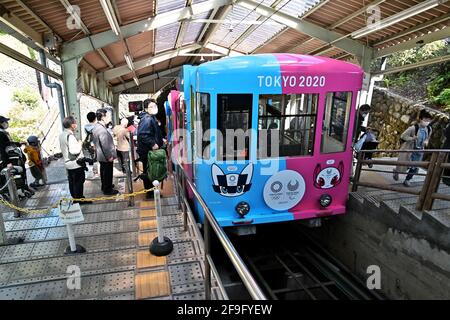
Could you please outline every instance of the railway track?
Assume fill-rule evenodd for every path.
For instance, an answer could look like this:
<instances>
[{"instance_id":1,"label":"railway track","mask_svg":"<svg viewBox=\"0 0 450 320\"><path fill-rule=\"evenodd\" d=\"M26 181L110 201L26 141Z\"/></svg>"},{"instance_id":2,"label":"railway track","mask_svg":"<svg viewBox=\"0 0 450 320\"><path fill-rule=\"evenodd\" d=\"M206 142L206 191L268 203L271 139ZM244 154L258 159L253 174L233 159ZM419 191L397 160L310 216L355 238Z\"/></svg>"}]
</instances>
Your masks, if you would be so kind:
<instances>
[{"instance_id":1,"label":"railway track","mask_svg":"<svg viewBox=\"0 0 450 320\"><path fill-rule=\"evenodd\" d=\"M230 237L232 241L242 258L269 299L278 300L379 300L384 298L376 292L368 289L363 283L335 258L298 228L294 227L290 224L260 225L256 235L236 237ZM223 256L212 255L230 299L245 299L250 298L227 258Z\"/></svg>"}]
</instances>

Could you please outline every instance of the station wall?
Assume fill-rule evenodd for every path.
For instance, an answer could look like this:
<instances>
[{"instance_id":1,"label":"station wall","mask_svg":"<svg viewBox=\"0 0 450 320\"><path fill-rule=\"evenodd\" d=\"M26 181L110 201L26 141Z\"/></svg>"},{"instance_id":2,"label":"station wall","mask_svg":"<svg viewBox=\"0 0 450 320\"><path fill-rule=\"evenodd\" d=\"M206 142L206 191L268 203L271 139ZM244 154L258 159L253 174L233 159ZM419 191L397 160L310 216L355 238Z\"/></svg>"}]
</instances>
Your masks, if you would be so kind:
<instances>
[{"instance_id":1,"label":"station wall","mask_svg":"<svg viewBox=\"0 0 450 320\"><path fill-rule=\"evenodd\" d=\"M445 221L439 221L432 216L425 214L420 219L410 214L403 212L397 212L362 201L350 196L349 209L346 215L323 222L322 227L309 229L308 233L324 246L362 280L366 282L372 273L368 271L368 267L374 265L380 268L381 292L386 298L403 300L414 299L450 299L450 231L449 224Z\"/></svg>"}]
</instances>

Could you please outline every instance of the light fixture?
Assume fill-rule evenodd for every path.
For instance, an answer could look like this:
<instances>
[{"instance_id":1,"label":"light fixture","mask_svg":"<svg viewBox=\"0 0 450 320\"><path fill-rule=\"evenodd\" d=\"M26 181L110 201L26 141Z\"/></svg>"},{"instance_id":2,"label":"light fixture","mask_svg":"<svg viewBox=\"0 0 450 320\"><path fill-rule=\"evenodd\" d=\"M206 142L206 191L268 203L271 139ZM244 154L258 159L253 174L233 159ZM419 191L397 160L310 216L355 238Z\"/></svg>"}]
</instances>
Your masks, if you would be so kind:
<instances>
[{"instance_id":1,"label":"light fixture","mask_svg":"<svg viewBox=\"0 0 450 320\"><path fill-rule=\"evenodd\" d=\"M133 77L133 79L136 85L139 86L140 84L138 79L135 75L135 77Z\"/></svg>"},{"instance_id":2,"label":"light fixture","mask_svg":"<svg viewBox=\"0 0 450 320\"><path fill-rule=\"evenodd\" d=\"M113 9L109 0L100 0L100 3L107 18L109 25L110 23L111 28L116 35L120 35L120 27Z\"/></svg>"},{"instance_id":3,"label":"light fixture","mask_svg":"<svg viewBox=\"0 0 450 320\"><path fill-rule=\"evenodd\" d=\"M378 22L376 22L356 31L351 34L351 37L355 39L360 38L369 34L385 28L409 18L416 15L428 10L432 9L440 4L440 0L430 0L423 2L416 5L398 13L384 19Z\"/></svg>"},{"instance_id":4,"label":"light fixture","mask_svg":"<svg viewBox=\"0 0 450 320\"><path fill-rule=\"evenodd\" d=\"M129 54L127 52L124 56L126 62L130 70L134 70L134 67L133 62Z\"/></svg>"},{"instance_id":5,"label":"light fixture","mask_svg":"<svg viewBox=\"0 0 450 320\"><path fill-rule=\"evenodd\" d=\"M321 207L325 208L329 206L332 202L332 198L331 196L327 194L324 194L320 196L319 202L321 206Z\"/></svg>"},{"instance_id":6,"label":"light fixture","mask_svg":"<svg viewBox=\"0 0 450 320\"><path fill-rule=\"evenodd\" d=\"M250 209L250 205L246 202L242 201L237 204L235 209L236 211L239 215L242 218L249 213Z\"/></svg>"}]
</instances>

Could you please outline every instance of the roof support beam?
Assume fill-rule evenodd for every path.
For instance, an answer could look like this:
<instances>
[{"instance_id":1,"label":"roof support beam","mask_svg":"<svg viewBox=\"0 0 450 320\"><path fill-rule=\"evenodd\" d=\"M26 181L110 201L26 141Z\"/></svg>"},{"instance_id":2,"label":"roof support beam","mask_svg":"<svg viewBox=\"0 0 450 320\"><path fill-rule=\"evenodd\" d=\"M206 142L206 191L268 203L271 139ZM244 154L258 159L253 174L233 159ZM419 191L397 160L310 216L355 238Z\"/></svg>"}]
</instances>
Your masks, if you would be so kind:
<instances>
[{"instance_id":1,"label":"roof support beam","mask_svg":"<svg viewBox=\"0 0 450 320\"><path fill-rule=\"evenodd\" d=\"M182 44L184 39L188 24L184 21L182 21L179 28L176 40L175 47L175 48L179 48ZM186 0L186 7L190 7L192 5L192 1L194 0Z\"/></svg>"},{"instance_id":2,"label":"roof support beam","mask_svg":"<svg viewBox=\"0 0 450 320\"><path fill-rule=\"evenodd\" d=\"M239 56L244 55L243 53L226 48L212 43L207 43L204 47L213 51L216 52L220 53L227 56Z\"/></svg>"},{"instance_id":3,"label":"roof support beam","mask_svg":"<svg viewBox=\"0 0 450 320\"><path fill-rule=\"evenodd\" d=\"M448 13L444 15L436 18L414 27L413 28L409 28L401 32L397 33L391 37L382 40L378 42L373 45L375 47L380 45L394 40L403 37L407 35L435 25L450 19L450 13Z\"/></svg>"},{"instance_id":4,"label":"roof support beam","mask_svg":"<svg viewBox=\"0 0 450 320\"><path fill-rule=\"evenodd\" d=\"M383 75L401 72L404 71L418 68L434 64L443 63L447 61L450 61L450 55L444 55L446 56L442 56L426 60L411 64L407 64L403 66L391 68L385 70L372 73L372 76Z\"/></svg>"},{"instance_id":5,"label":"roof support beam","mask_svg":"<svg viewBox=\"0 0 450 320\"><path fill-rule=\"evenodd\" d=\"M360 58L367 54L371 54L372 49L363 45L363 44L357 41L345 38L341 39L340 38L344 37L340 34L326 29L307 21L305 21L282 12L278 12L274 9L258 3L253 0L237 0L236 4L248 9L253 10L257 13L264 16L269 17L275 21L297 30L300 32L328 43L336 41L333 45Z\"/></svg>"},{"instance_id":6,"label":"roof support beam","mask_svg":"<svg viewBox=\"0 0 450 320\"><path fill-rule=\"evenodd\" d=\"M181 69L183 67L176 67L171 69L170 69L143 77L138 79L142 85L143 84L156 79L170 75L178 73ZM136 85L133 80L131 81L126 82L123 84L117 85L112 88L114 94L115 93L119 93L126 90L127 90L137 86Z\"/></svg>"},{"instance_id":7,"label":"roof support beam","mask_svg":"<svg viewBox=\"0 0 450 320\"><path fill-rule=\"evenodd\" d=\"M230 4L232 0L208 0L191 6L156 15L153 17L129 24L120 28L121 35L125 39L136 35L140 33L152 30L160 27L191 18L191 17L201 13L207 12L221 6ZM63 61L72 59L121 40L122 39L111 30L110 30L67 43L63 45L61 57Z\"/></svg>"},{"instance_id":8,"label":"roof support beam","mask_svg":"<svg viewBox=\"0 0 450 320\"><path fill-rule=\"evenodd\" d=\"M435 32L430 33L420 37L415 38L405 42L392 46L374 52L374 58L378 58L390 55L397 52L406 50L439 40L441 40L450 37L450 26Z\"/></svg>"},{"instance_id":9,"label":"roof support beam","mask_svg":"<svg viewBox=\"0 0 450 320\"><path fill-rule=\"evenodd\" d=\"M62 75L57 73L50 69L33 60L1 43L0 44L0 53L4 54L15 60L20 62L32 68L44 73L53 78L58 80L62 80Z\"/></svg>"},{"instance_id":10,"label":"roof support beam","mask_svg":"<svg viewBox=\"0 0 450 320\"><path fill-rule=\"evenodd\" d=\"M44 46L42 34L37 32L24 22L13 14L8 12L0 16L0 21L2 22L12 29L26 37L30 39L41 48L44 49Z\"/></svg>"},{"instance_id":11,"label":"roof support beam","mask_svg":"<svg viewBox=\"0 0 450 320\"><path fill-rule=\"evenodd\" d=\"M173 50L153 56L153 57L140 60L134 62L134 69L138 70L154 65L158 63L178 57L180 54L184 54L198 49L202 46L198 44L192 44L179 49ZM100 77L107 81L127 74L131 72L127 64L119 67L104 71L104 72L99 74Z\"/></svg>"}]
</instances>

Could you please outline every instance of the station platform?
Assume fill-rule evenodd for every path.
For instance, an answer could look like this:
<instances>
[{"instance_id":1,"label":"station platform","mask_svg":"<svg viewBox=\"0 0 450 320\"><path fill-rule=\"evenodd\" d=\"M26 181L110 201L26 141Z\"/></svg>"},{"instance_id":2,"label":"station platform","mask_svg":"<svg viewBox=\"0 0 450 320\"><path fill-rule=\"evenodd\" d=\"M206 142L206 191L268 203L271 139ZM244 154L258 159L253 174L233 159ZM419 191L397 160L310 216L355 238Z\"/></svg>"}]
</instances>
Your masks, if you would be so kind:
<instances>
[{"instance_id":1,"label":"station platform","mask_svg":"<svg viewBox=\"0 0 450 320\"><path fill-rule=\"evenodd\" d=\"M87 253L66 256L64 252L69 244L65 225L60 220L55 209L50 214L23 214L17 219L7 208L1 207L8 238L20 237L24 238L24 243L14 245L0 246L0 299L98 299L102 300L121 299L204 299L204 262L203 240L192 216L188 217L188 231L184 231L182 213L179 209L170 177L164 184L162 195L163 226L165 233L174 243L173 252L166 257L155 257L149 251L149 244L157 235L157 225L154 201L144 201L144 195L136 196L134 206L129 208L127 200L102 201L81 206L85 221L74 225L76 243L86 247ZM65 167L61 161L51 162L47 169L48 177L48 185L42 188L31 198L23 201L22 207L37 209L46 208L58 201L63 191L68 191ZM100 181L98 177L86 181L84 194L87 198L102 196L100 189ZM79 289L69 289L68 284L72 265L80 268L81 285ZM114 173L114 183L121 193L125 193L125 176L115 168ZM212 299L223 299L213 279ZM142 190L142 183L138 182L134 184L134 191Z\"/></svg>"}]
</instances>

